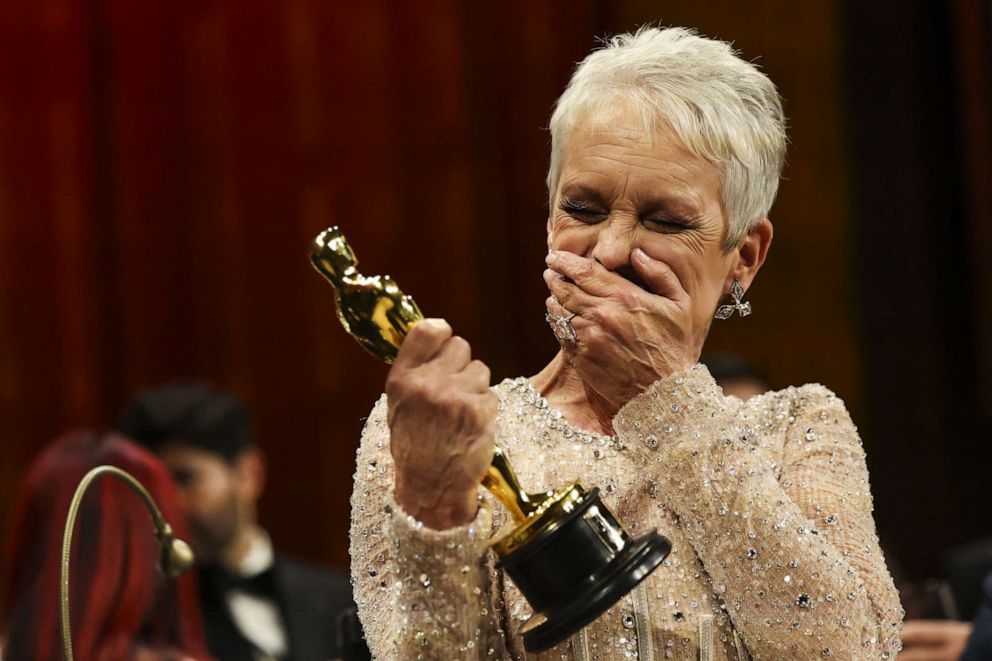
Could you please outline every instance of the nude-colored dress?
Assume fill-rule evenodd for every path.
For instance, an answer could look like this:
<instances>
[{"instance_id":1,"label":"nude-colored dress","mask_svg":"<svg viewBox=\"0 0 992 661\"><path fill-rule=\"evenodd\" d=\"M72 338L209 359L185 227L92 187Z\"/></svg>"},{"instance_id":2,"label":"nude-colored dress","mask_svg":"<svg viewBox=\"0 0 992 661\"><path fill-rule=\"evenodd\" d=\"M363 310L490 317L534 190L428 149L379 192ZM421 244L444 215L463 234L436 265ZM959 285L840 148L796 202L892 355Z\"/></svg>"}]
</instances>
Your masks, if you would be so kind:
<instances>
[{"instance_id":1,"label":"nude-colored dress","mask_svg":"<svg viewBox=\"0 0 992 661\"><path fill-rule=\"evenodd\" d=\"M487 544L508 520L500 506L489 501L470 525L441 532L426 528L395 505L385 397L378 402L367 423L358 455L352 506L351 551L355 596L369 645L376 659L567 659L587 660L738 659L893 659L899 646L902 611L876 536L864 453L856 430L841 400L821 385L809 385L766 394L746 402L724 396L704 366L699 365L659 381L629 403L614 417L615 438L592 435L571 428L526 379L506 380L494 389L502 399L495 440L508 452L524 486L531 491L562 486L577 479L588 489L598 485L602 498L632 535L655 527L672 541L673 553L644 583L576 636L541 654L525 654L517 629L531 612L512 582L495 569Z\"/></svg>"}]
</instances>

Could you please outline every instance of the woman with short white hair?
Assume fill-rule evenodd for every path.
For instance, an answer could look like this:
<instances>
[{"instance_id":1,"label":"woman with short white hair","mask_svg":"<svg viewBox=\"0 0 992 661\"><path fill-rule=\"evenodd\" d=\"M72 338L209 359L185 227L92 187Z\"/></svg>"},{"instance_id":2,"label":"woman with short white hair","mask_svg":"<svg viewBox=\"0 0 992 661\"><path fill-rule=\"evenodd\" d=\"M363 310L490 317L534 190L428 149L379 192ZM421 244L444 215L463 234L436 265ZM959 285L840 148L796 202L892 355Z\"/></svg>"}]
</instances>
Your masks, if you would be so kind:
<instances>
[{"instance_id":1,"label":"woman with short white hair","mask_svg":"<svg viewBox=\"0 0 992 661\"><path fill-rule=\"evenodd\" d=\"M531 613L517 589L492 566L487 544L508 516L477 495L496 443L510 454L523 484L554 486L575 478L602 488L604 501L632 532L656 528L674 543L670 558L630 594L569 640L530 658L551 659L887 659L898 651L901 609L875 533L866 465L858 434L841 400L819 384L760 395L746 403L724 395L698 359L712 320L748 315L752 307L743 299L764 261L773 236L768 214L776 194L786 146L785 121L774 83L724 43L698 36L687 29L646 29L615 37L581 63L555 107L551 123L546 314L561 350L539 374L489 387L489 371L442 319L421 322L407 335L363 435L353 498L352 565L355 593L370 648L379 659L523 658L519 626Z\"/></svg>"}]
</instances>

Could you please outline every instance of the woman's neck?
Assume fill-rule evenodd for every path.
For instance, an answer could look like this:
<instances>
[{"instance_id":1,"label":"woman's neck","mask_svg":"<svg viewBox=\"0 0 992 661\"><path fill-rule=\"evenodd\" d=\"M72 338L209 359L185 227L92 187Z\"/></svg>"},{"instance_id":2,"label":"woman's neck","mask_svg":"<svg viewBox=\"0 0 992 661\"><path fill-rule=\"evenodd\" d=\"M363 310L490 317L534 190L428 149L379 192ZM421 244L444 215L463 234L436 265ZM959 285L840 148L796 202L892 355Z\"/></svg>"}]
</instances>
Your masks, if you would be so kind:
<instances>
[{"instance_id":1,"label":"woman's neck","mask_svg":"<svg viewBox=\"0 0 992 661\"><path fill-rule=\"evenodd\" d=\"M613 435L612 420L617 412L584 383L574 367L566 359L563 353L559 352L551 362L530 380L533 385L548 401L550 406L562 412L569 423L574 427L607 435Z\"/></svg>"}]
</instances>

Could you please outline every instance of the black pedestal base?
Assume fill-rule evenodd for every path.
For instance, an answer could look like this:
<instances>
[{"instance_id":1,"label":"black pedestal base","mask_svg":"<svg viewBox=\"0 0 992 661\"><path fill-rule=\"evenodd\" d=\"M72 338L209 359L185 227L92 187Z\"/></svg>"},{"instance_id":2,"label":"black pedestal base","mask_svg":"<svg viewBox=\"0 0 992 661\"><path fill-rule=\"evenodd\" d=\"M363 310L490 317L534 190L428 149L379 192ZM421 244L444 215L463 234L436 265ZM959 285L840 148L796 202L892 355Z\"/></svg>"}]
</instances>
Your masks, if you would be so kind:
<instances>
[{"instance_id":1,"label":"black pedestal base","mask_svg":"<svg viewBox=\"0 0 992 661\"><path fill-rule=\"evenodd\" d=\"M585 593L576 597L567 604L549 614L536 613L521 628L525 649L535 652L547 649L568 638L595 619L627 594L661 564L670 551L671 546L667 539L652 531L633 540L633 544L604 571L603 575L592 580L590 589Z\"/></svg>"},{"instance_id":2,"label":"black pedestal base","mask_svg":"<svg viewBox=\"0 0 992 661\"><path fill-rule=\"evenodd\" d=\"M586 493L576 484L561 501L530 521L527 531L531 536L501 557L498 565L509 575L536 613L520 629L527 651L542 651L566 639L595 619L630 591L660 565L671 550L670 542L654 530L632 539L600 500L598 488Z\"/></svg>"}]
</instances>

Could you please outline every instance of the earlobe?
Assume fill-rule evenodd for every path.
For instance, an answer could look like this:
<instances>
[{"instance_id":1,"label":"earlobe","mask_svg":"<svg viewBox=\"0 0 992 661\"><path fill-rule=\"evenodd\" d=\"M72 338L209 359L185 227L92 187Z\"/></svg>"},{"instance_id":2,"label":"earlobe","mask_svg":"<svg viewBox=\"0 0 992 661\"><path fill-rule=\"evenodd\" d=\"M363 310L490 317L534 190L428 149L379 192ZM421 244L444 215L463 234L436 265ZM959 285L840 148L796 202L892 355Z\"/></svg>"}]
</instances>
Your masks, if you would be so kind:
<instances>
[{"instance_id":1,"label":"earlobe","mask_svg":"<svg viewBox=\"0 0 992 661\"><path fill-rule=\"evenodd\" d=\"M737 254L737 263L731 272L731 279L739 281L745 290L749 288L751 283L764 263L773 237L773 227L771 221L767 218L761 218L749 231L741 243L735 250Z\"/></svg>"}]
</instances>

